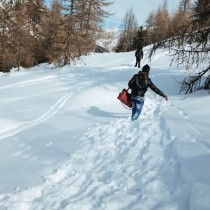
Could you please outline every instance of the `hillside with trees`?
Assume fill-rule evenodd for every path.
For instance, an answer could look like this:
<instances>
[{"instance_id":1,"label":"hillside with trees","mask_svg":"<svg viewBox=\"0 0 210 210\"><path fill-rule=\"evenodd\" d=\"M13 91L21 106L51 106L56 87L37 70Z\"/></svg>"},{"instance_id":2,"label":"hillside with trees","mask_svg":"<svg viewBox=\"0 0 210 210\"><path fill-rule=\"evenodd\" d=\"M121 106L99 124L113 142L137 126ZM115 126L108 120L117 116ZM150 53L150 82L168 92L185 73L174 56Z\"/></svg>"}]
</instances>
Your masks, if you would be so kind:
<instances>
[{"instance_id":1,"label":"hillside with trees","mask_svg":"<svg viewBox=\"0 0 210 210\"><path fill-rule=\"evenodd\" d=\"M149 14L145 22L145 27L139 27L134 14L133 15L132 9L127 11L122 23L121 32L118 42L115 48L115 52L126 52L140 48L149 45L153 45L149 57L152 58L152 56L158 48L167 48L173 56L172 63L175 62L186 69L186 74L188 75L182 83L181 92L187 93L192 92L201 88L210 89L210 70L209 53L210 49L209 45L210 23L210 0L197 0L195 3L189 0L180 0L179 6L173 13L169 13L167 1L165 0L163 4L155 11Z\"/></svg>"},{"instance_id":2,"label":"hillside with trees","mask_svg":"<svg viewBox=\"0 0 210 210\"><path fill-rule=\"evenodd\" d=\"M57 66L62 66L72 63L81 58L82 55L86 55L95 50L97 45L97 41L101 39L105 48L109 48L113 40L114 34L110 33L105 33L102 29L104 18L110 15L105 9L112 3L108 0L52 0L50 8L46 7L44 0L11 0L9 1L3 0L0 6L0 71L5 72L10 71L11 68L30 67L43 62L53 63ZM180 0L179 6L174 12L169 12L166 0L155 11L151 12L146 19L144 27L139 25L132 8L128 9L123 19L120 27L120 31L117 43L113 50L116 52L129 52L148 45L153 45L150 54L150 59L158 48L166 48L174 55L172 61L185 67L188 75L182 83L181 91L186 93L195 91L200 88L210 89L210 78L209 73L210 67L209 60L210 6L210 0L198 0L194 2L190 0Z\"/></svg>"},{"instance_id":3,"label":"hillside with trees","mask_svg":"<svg viewBox=\"0 0 210 210\"><path fill-rule=\"evenodd\" d=\"M172 34L165 39L160 40L154 44L150 54L150 58L155 52L157 48L163 47L170 50L169 51L173 54L173 58L172 62L176 62L178 65L183 66L186 70L187 75L182 84L180 92L191 93L199 89L210 89L210 59L209 55L210 49L209 45L210 43L210 0L197 0L194 4L190 4L190 0L182 0L178 11L172 19L176 26L173 31L175 32L173 36Z\"/></svg>"},{"instance_id":4,"label":"hillside with trees","mask_svg":"<svg viewBox=\"0 0 210 210\"><path fill-rule=\"evenodd\" d=\"M52 62L59 66L62 66L70 63L80 58L81 55L85 55L93 51L96 45L96 41L102 29L103 18L109 15L105 10L106 7L112 3L107 0L92 0L88 1L78 0L53 0L50 8L47 8L43 0L36 0L32 1L26 0L12 0L10 1L3 1L0 7L0 71L5 72L9 71L13 67L21 68L19 66L28 67L33 66L43 62Z\"/></svg>"},{"instance_id":5,"label":"hillside with trees","mask_svg":"<svg viewBox=\"0 0 210 210\"><path fill-rule=\"evenodd\" d=\"M189 21L190 11L190 1L185 0L181 0L179 8L174 12L171 15L168 9L167 1L165 0L163 4L158 7L156 11L150 13L145 21L144 27L139 25L132 8L127 11L122 21L120 29L121 32L119 38L118 42L115 48L115 52L126 52L152 44L162 41L175 36L180 35L183 29L181 28Z\"/></svg>"}]
</instances>

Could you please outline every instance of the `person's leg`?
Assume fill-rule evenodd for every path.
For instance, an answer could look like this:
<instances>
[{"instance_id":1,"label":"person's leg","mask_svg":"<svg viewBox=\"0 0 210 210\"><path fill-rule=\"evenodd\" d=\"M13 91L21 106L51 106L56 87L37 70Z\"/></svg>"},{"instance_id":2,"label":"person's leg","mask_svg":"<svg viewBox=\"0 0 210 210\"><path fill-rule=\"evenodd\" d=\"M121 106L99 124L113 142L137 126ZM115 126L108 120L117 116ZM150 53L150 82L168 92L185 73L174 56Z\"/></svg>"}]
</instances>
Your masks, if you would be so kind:
<instances>
[{"instance_id":1,"label":"person's leg","mask_svg":"<svg viewBox=\"0 0 210 210\"><path fill-rule=\"evenodd\" d=\"M141 58L139 61L139 67L140 69Z\"/></svg>"},{"instance_id":2,"label":"person's leg","mask_svg":"<svg viewBox=\"0 0 210 210\"><path fill-rule=\"evenodd\" d=\"M137 58L136 60L135 67L137 67L138 62Z\"/></svg>"},{"instance_id":3,"label":"person's leg","mask_svg":"<svg viewBox=\"0 0 210 210\"><path fill-rule=\"evenodd\" d=\"M133 117L136 111L136 99L135 98L131 98L132 100L132 114L131 119L133 119Z\"/></svg>"},{"instance_id":4,"label":"person's leg","mask_svg":"<svg viewBox=\"0 0 210 210\"><path fill-rule=\"evenodd\" d=\"M136 63L135 67L138 67L139 69L139 58L136 59Z\"/></svg>"},{"instance_id":5,"label":"person's leg","mask_svg":"<svg viewBox=\"0 0 210 210\"><path fill-rule=\"evenodd\" d=\"M142 110L144 103L144 99L142 98L138 99L139 100L135 99L132 99L132 115L131 120L133 121L137 120L142 111Z\"/></svg>"}]
</instances>

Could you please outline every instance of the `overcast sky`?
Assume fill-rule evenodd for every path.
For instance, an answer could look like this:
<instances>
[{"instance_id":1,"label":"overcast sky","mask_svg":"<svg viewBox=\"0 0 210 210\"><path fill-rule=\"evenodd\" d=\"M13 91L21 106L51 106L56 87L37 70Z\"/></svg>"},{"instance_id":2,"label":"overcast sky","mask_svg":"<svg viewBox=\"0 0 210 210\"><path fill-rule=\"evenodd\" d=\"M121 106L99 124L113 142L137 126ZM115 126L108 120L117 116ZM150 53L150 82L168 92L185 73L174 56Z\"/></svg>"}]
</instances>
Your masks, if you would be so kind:
<instances>
[{"instance_id":1,"label":"overcast sky","mask_svg":"<svg viewBox=\"0 0 210 210\"><path fill-rule=\"evenodd\" d=\"M137 19L139 25L144 25L145 21L148 16L150 12L155 11L162 3L163 5L164 0L112 0L114 3L107 9L110 13L114 14L105 20L106 23L105 26L109 28L112 27L119 27L126 12L127 11L131 8L133 8L134 13ZM171 11L175 10L178 6L180 0L167 0L169 10ZM50 0L46 0L46 1L48 5L52 1Z\"/></svg>"}]
</instances>

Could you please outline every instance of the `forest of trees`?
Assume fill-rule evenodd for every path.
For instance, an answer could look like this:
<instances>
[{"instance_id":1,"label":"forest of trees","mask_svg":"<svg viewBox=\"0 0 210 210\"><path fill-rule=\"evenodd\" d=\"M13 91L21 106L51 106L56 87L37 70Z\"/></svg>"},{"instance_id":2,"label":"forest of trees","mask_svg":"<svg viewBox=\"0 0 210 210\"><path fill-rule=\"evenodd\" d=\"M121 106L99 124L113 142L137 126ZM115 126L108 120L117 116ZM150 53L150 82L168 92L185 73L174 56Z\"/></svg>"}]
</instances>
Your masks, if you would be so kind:
<instances>
[{"instance_id":1,"label":"forest of trees","mask_svg":"<svg viewBox=\"0 0 210 210\"><path fill-rule=\"evenodd\" d=\"M5 72L9 71L13 67L20 68L20 66L29 67L45 62L54 63L58 66L62 66L73 62L83 56L95 50L96 42L102 34L103 18L109 15L105 9L111 4L110 0L52 0L50 8L46 7L44 0L2 0L0 4L0 71ZM167 0L155 11L151 12L146 19L144 27L139 26L132 8L127 11L122 21L118 42L114 49L117 52L129 52L148 45L153 46L150 53L150 58L155 52L157 48L167 48L174 56L172 62L175 61L180 65L185 66L187 71L193 66L196 71L190 73L182 83L181 91L186 93L191 92L200 88L210 88L210 62L209 53L210 49L209 45L210 31L210 0L197 0L192 2L191 0L180 0L178 9L170 13L168 9ZM105 43L108 48L113 35L103 33L103 37L107 37Z\"/></svg>"},{"instance_id":2,"label":"forest of trees","mask_svg":"<svg viewBox=\"0 0 210 210\"><path fill-rule=\"evenodd\" d=\"M150 13L145 21L145 27L139 26L134 13L133 12L132 8L127 11L122 21L118 43L114 49L117 52L126 52L137 49L143 47L147 45L153 44L175 36L180 35L181 31L181 27L188 23L189 19L190 4L190 0L181 0L179 8L175 12L171 14L168 9L167 1L165 0L163 4L159 6L159 8L155 11Z\"/></svg>"},{"instance_id":3,"label":"forest of trees","mask_svg":"<svg viewBox=\"0 0 210 210\"><path fill-rule=\"evenodd\" d=\"M198 0L193 4L189 4L192 2L189 0L182 0L178 12L174 14L179 17L181 13L181 18L177 18L173 20L178 23L176 23L176 27L172 34L164 39L158 40L154 44L150 54L150 58L154 54L157 49L161 47L167 48L174 55L172 62L176 61L175 62L179 65L185 67L187 76L181 83L181 88L180 92L189 93L193 92L199 89L210 89L210 56L209 58L210 48L209 46L210 42L210 0ZM169 23L169 29L171 26Z\"/></svg>"},{"instance_id":4,"label":"forest of trees","mask_svg":"<svg viewBox=\"0 0 210 210\"><path fill-rule=\"evenodd\" d=\"M146 20L145 27L138 27L135 16L133 13L132 9L128 10L124 18L122 23L120 36L117 44L114 50L117 52L125 52L137 49L152 44L152 47L149 58L153 57L152 56L158 48L167 48L170 52L174 54L172 61L176 61L178 65L184 66L189 74L182 83L181 90L186 93L195 91L200 88L210 89L210 60L209 55L210 49L209 45L210 41L210 0L198 0L194 2L187 0L180 0L179 7L172 13L169 12L166 0L165 0L163 4L155 11L149 14ZM191 70L194 69L194 72Z\"/></svg>"},{"instance_id":5,"label":"forest of trees","mask_svg":"<svg viewBox=\"0 0 210 210\"><path fill-rule=\"evenodd\" d=\"M52 0L51 7L47 8L43 0L3 0L0 6L0 71L5 72L9 71L13 67L21 68L19 66L30 67L43 62L55 62L59 67L73 62L81 56L89 53L93 51L96 45L96 41L102 29L103 18L109 15L105 10L106 7L112 3L107 0Z\"/></svg>"}]
</instances>

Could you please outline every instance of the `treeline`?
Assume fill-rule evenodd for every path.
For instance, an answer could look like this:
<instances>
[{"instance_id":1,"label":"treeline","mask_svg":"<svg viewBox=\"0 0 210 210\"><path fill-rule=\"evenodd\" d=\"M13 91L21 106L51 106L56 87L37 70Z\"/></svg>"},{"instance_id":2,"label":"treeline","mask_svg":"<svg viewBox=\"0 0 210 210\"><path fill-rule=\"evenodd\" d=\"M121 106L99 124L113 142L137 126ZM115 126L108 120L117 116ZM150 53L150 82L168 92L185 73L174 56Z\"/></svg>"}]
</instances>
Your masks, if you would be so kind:
<instances>
[{"instance_id":1,"label":"treeline","mask_svg":"<svg viewBox=\"0 0 210 210\"><path fill-rule=\"evenodd\" d=\"M174 61L186 69L186 75L185 79L181 83L181 87L180 92L191 93L199 89L210 89L210 0L198 0L192 4L190 4L190 0L182 0L181 8L183 9L183 15L184 19L178 19L179 26L176 30L173 36L170 36L156 42L151 50L150 58L158 48L163 47L168 49L174 55L172 62Z\"/></svg>"},{"instance_id":2,"label":"treeline","mask_svg":"<svg viewBox=\"0 0 210 210\"><path fill-rule=\"evenodd\" d=\"M170 14L169 9L168 11L167 1L164 1L163 5L159 6L159 8L155 11L150 13L147 18L145 22L145 27L139 27L135 16L133 12L132 8L127 11L123 19L121 26L121 31L118 42L114 50L117 52L125 52L135 50L142 47L159 42L160 41L179 35L180 35L181 31L181 27L185 25L189 21L190 7L190 0L181 0L180 5L174 13Z\"/></svg>"},{"instance_id":3,"label":"treeline","mask_svg":"<svg viewBox=\"0 0 210 210\"><path fill-rule=\"evenodd\" d=\"M9 1L3 1L0 6L0 71L7 72L13 67L30 67L43 62L53 62L60 66L62 66L73 62L81 56L93 51L96 45L96 41L101 31L104 16L110 15L103 9L111 3L106 0L53 0L50 8L46 7L44 0L12 0Z\"/></svg>"},{"instance_id":4,"label":"treeline","mask_svg":"<svg viewBox=\"0 0 210 210\"><path fill-rule=\"evenodd\" d=\"M166 0L165 0L163 4L155 11L149 14L146 20L144 29L143 26L139 28L134 14L133 13L132 9L128 10L123 20L119 40L114 50L117 52L125 52L134 50L149 45L153 46L149 54L150 59L158 48L167 48L174 55L172 61L177 63L178 65L182 65L186 70L186 78L181 82L181 92L190 93L201 88L210 89L210 0L197 0L192 2L191 0L180 0L179 7L171 14L169 13Z\"/></svg>"}]
</instances>

